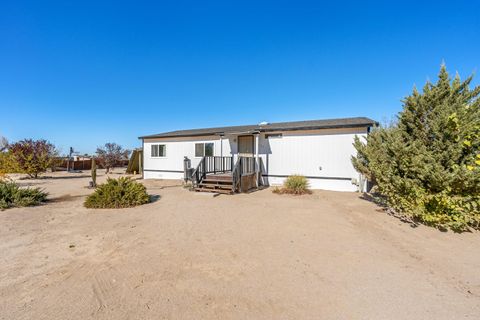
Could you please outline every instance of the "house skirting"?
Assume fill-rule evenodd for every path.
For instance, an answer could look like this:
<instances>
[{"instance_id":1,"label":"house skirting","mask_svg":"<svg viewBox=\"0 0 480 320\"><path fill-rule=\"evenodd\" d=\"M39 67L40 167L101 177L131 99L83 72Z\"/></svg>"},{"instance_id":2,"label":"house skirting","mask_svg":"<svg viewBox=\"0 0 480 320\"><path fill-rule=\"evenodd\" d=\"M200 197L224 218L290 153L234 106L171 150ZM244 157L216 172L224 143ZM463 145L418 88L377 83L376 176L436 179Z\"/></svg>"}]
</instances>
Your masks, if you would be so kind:
<instances>
[{"instance_id":1,"label":"house skirting","mask_svg":"<svg viewBox=\"0 0 480 320\"><path fill-rule=\"evenodd\" d=\"M308 176L306 177L309 182L310 188L315 189L321 189L337 191L349 191L354 192L358 190L358 186L351 183L351 178L343 177ZM144 179L170 179L179 180L183 179L184 175L183 171L179 170L144 169ZM279 186L283 184L288 175L262 174L262 185Z\"/></svg>"}]
</instances>

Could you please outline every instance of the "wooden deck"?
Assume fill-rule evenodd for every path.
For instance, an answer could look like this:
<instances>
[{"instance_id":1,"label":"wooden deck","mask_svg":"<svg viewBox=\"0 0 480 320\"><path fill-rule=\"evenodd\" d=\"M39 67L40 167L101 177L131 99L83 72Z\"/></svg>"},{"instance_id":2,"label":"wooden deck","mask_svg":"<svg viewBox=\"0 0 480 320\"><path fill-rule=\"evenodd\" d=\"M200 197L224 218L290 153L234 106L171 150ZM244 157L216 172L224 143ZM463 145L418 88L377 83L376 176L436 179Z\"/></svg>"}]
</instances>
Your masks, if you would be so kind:
<instances>
[{"instance_id":1,"label":"wooden deck","mask_svg":"<svg viewBox=\"0 0 480 320\"><path fill-rule=\"evenodd\" d=\"M253 188L257 187L256 160L252 157L239 157L234 165L232 156L222 157L224 156L204 156L193 173L194 189L196 191L213 192L231 194L238 192L246 192Z\"/></svg>"},{"instance_id":2,"label":"wooden deck","mask_svg":"<svg viewBox=\"0 0 480 320\"><path fill-rule=\"evenodd\" d=\"M195 190L198 191L211 192L229 194L233 194L233 177L231 172L227 173L223 173L207 174L205 178L201 182Z\"/></svg>"},{"instance_id":3,"label":"wooden deck","mask_svg":"<svg viewBox=\"0 0 480 320\"><path fill-rule=\"evenodd\" d=\"M212 179L226 181L230 181L233 179L232 174L231 172L226 172L228 173L224 173L208 174L206 175L206 179Z\"/></svg>"}]
</instances>

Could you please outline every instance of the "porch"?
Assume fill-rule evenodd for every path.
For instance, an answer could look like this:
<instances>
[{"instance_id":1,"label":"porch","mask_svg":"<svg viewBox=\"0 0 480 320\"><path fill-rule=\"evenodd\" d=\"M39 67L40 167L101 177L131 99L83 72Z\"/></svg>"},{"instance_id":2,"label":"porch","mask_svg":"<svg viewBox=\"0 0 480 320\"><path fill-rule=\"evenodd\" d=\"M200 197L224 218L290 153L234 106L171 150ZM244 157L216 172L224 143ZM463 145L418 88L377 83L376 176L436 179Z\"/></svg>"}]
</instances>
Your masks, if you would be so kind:
<instances>
[{"instance_id":1,"label":"porch","mask_svg":"<svg viewBox=\"0 0 480 320\"><path fill-rule=\"evenodd\" d=\"M234 164L234 156L204 156L194 170L191 176L194 190L200 192L211 192L227 194L231 194L239 192L245 192L258 187L260 173L258 169L259 167L255 158L246 156L238 156Z\"/></svg>"}]
</instances>

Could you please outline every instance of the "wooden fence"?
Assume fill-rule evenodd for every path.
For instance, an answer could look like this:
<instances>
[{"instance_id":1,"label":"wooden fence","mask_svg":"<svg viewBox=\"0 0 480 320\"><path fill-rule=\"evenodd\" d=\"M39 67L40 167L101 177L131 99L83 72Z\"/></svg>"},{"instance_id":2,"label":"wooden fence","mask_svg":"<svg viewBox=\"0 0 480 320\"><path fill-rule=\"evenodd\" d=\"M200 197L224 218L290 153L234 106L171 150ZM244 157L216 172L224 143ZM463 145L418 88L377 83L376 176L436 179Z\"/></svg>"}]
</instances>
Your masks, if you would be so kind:
<instances>
[{"instance_id":1,"label":"wooden fence","mask_svg":"<svg viewBox=\"0 0 480 320\"><path fill-rule=\"evenodd\" d=\"M91 170L91 166L92 162L91 160L77 160L77 161L62 159L60 163L54 168L59 171L70 169L71 170ZM123 160L118 162L115 166L116 167L126 167L128 164L128 160ZM96 164L97 168L102 169L104 169L103 168L102 164L97 161Z\"/></svg>"}]
</instances>

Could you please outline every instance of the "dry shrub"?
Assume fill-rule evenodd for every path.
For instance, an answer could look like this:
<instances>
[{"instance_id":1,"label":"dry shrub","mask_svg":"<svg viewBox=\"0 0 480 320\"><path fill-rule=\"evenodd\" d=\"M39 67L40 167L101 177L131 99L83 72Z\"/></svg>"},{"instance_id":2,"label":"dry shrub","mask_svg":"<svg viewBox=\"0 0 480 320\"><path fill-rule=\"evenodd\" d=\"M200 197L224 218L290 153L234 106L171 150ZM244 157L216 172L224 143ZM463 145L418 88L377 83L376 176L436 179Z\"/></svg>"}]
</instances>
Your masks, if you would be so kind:
<instances>
[{"instance_id":1,"label":"dry shrub","mask_svg":"<svg viewBox=\"0 0 480 320\"><path fill-rule=\"evenodd\" d=\"M310 194L311 192L308 181L305 176L299 175L292 175L287 178L281 188L277 187L273 188L273 193L280 194L292 194L297 195Z\"/></svg>"}]
</instances>

